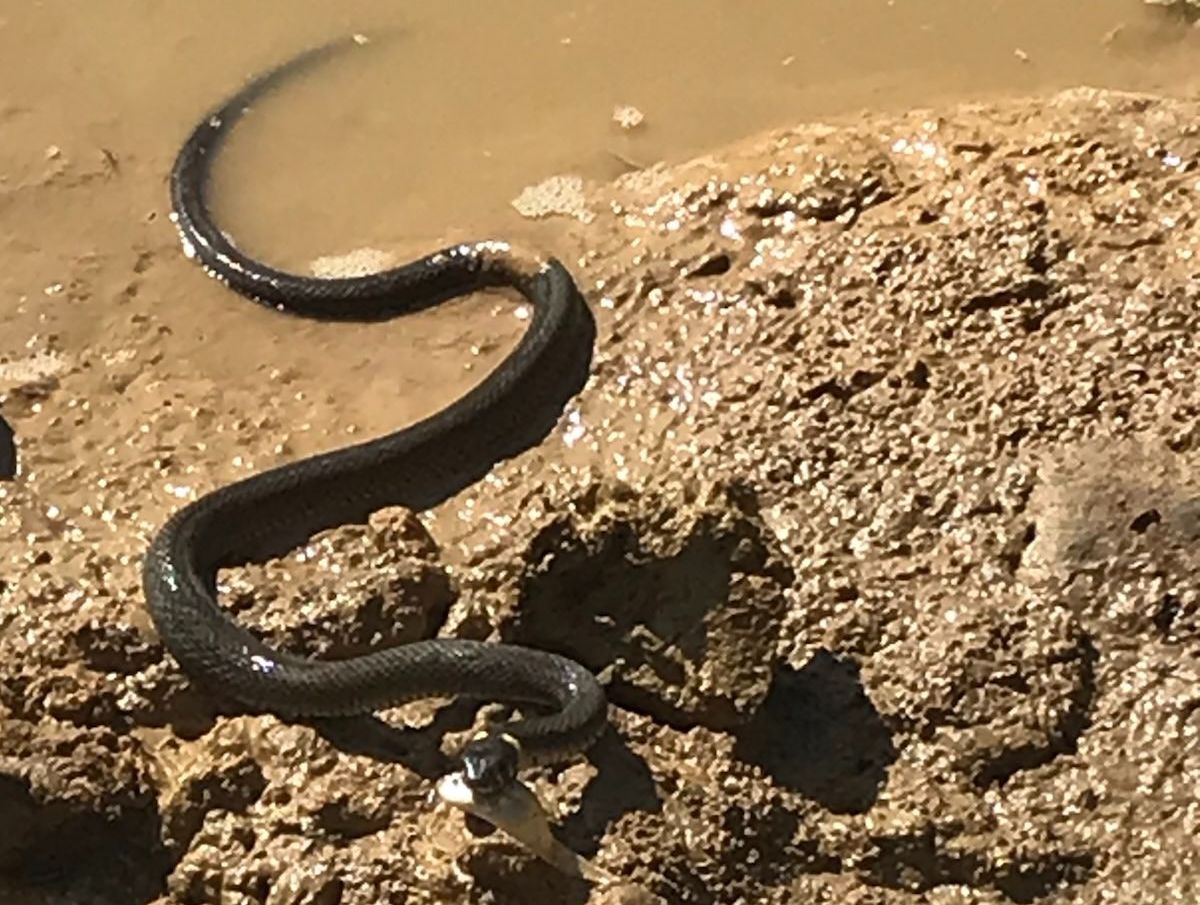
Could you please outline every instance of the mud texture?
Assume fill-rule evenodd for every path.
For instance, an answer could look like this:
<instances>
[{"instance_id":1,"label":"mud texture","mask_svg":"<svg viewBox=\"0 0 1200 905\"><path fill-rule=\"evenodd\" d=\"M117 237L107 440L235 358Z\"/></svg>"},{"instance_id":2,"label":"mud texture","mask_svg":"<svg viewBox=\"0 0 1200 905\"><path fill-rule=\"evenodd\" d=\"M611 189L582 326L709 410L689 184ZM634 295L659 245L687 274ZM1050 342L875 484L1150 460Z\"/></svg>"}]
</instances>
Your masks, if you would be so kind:
<instances>
[{"instance_id":1,"label":"mud texture","mask_svg":"<svg viewBox=\"0 0 1200 905\"><path fill-rule=\"evenodd\" d=\"M326 534L287 560L222 575L223 600L278 643L330 657L439 632L536 644L578 657L610 682L613 728L585 761L532 775L566 842L631 886L598 890L554 874L497 835L480 835L430 794L441 756L480 716L462 705L409 706L404 732L373 721L302 726L240 711L189 688L159 646L142 605L137 568L149 535L177 504L251 470L342 443L358 424L298 371L262 365L257 381L226 380L172 313L192 295L210 316L311 342L316 330L250 310L182 260L161 210L134 242L125 233L69 238L80 250L53 291L25 301L3 334L7 361L49 354L63 366L6 384L2 407L19 440L21 474L0 487L0 868L5 902L220 903L535 902L1182 903L1200 900L1200 398L1200 105L1081 89L1048 98L776 132L679 167L647 170L589 192L590 222L565 221L561 247L602 321L595 376L549 440L419 522L399 511ZM92 163L57 158L0 187L6 219L41 203L104 204L156 194ZM495 342L487 323L468 342Z\"/></svg>"}]
</instances>

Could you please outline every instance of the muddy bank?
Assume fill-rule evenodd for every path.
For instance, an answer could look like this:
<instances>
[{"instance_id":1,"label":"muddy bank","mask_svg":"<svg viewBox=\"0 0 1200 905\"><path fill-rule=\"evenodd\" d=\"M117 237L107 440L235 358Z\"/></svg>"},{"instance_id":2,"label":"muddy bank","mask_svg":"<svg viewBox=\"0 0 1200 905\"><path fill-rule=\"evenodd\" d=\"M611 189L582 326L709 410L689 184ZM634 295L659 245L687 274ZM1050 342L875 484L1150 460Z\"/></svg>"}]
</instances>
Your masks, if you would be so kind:
<instances>
[{"instance_id":1,"label":"muddy bank","mask_svg":"<svg viewBox=\"0 0 1200 905\"><path fill-rule=\"evenodd\" d=\"M576 656L610 680L614 729L586 762L534 776L569 845L670 902L1026 903L1194 901L1200 859L1200 488L1196 479L1200 297L1200 107L1193 103L1080 90L1043 99L777 132L679 167L646 171L590 193L591 222L565 221L556 241L602 322L594 377L551 439L426 519L391 512L320 538L299 558L227 574L221 593L248 623L297 648L330 655L438 631L532 642ZM15 328L36 339L7 357L43 357L4 386L4 413L19 434L22 475L0 495L0 825L23 828L0 844L8 902L587 902L590 891L554 875L497 836L477 838L428 794L441 738L453 743L474 718L460 708L414 707L403 715L426 732L404 746L378 726L304 727L237 713L191 691L164 656L143 611L136 567L149 535L177 504L249 471L385 429L442 404L386 384L390 338L406 334L460 382L491 365L521 329L509 299L469 300L380 332L284 322L233 298L183 261L160 208L139 237L99 236L42 297L24 300ZM107 203L125 188L102 161L55 158L1 196L10 215L45 204ZM227 380L212 345L233 330L264 337L260 363ZM304 360L350 351L343 385L306 383ZM212 315L202 332L176 312L188 305ZM458 335L424 340L437 317ZM395 400L367 410L366 394Z\"/></svg>"}]
</instances>

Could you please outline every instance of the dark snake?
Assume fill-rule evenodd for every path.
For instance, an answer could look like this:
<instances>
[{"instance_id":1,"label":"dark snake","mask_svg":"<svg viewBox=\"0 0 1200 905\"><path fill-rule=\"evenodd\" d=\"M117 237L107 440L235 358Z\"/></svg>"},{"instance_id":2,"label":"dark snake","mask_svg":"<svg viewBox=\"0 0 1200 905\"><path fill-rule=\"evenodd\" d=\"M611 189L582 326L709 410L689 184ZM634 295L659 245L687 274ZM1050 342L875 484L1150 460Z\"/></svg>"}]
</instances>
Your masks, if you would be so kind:
<instances>
[{"instance_id":1,"label":"dark snake","mask_svg":"<svg viewBox=\"0 0 1200 905\"><path fill-rule=\"evenodd\" d=\"M192 683L248 706L294 719L360 716L419 698L457 696L517 705L521 716L493 723L460 750L464 780L478 792L494 792L513 780L519 767L562 760L583 753L603 731L607 718L606 694L593 674L574 660L549 652L510 644L441 637L408 643L340 660L312 659L275 650L236 622L219 606L216 587L218 569L279 557L322 530L365 521L372 512L391 505L426 511L482 478L497 462L514 456L545 438L587 379L596 331L591 311L561 262L524 253L500 241L452 246L402 266L364 276L328 279L284 273L246 256L215 224L205 200L211 165L221 141L252 102L285 77L353 44L347 39L312 49L256 78L201 121L183 143L170 176L172 215L186 253L237 293L288 314L325 319L373 321L413 312L486 287L515 288L533 307L527 330L512 352L481 383L440 412L394 433L267 470L209 493L176 512L153 539L143 565L143 588L159 638Z\"/></svg>"},{"instance_id":2,"label":"dark snake","mask_svg":"<svg viewBox=\"0 0 1200 905\"><path fill-rule=\"evenodd\" d=\"M6 481L15 478L18 470L18 461L14 433L4 418L0 414L0 480Z\"/></svg>"}]
</instances>

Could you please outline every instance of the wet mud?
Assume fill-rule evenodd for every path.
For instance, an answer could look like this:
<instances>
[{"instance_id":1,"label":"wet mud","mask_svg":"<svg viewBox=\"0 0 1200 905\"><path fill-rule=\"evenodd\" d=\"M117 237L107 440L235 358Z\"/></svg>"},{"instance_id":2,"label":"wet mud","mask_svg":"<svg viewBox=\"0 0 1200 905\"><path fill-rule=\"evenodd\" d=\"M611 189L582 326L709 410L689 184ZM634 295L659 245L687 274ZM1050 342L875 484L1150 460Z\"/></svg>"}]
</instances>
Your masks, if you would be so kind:
<instances>
[{"instance_id":1,"label":"wet mud","mask_svg":"<svg viewBox=\"0 0 1200 905\"><path fill-rule=\"evenodd\" d=\"M564 842L628 885L604 890L562 876L433 798L431 779L480 714L451 701L411 705L380 720L303 726L249 713L192 689L163 651L144 609L137 570L150 535L180 503L255 470L384 431L438 409L495 363L523 329L517 301L494 292L384 326L299 323L237 300L181 256L155 179L113 156L68 150L25 161L0 188L0 216L31 227L4 235L4 254L27 261L35 245L74 250L45 260L44 291L21 294L8 274L0 404L17 437L20 471L0 488L0 894L13 903L671 902L1006 903L1190 902L1200 896L1200 389L1200 102L1083 87L1035 97L830 120L763 133L684 162L581 183L575 215L539 220L595 310L600 328L592 377L550 437L429 515L390 510L321 536L287 559L222 574L221 600L275 642L326 657L435 634L520 641L573 655L606 679L613 727L584 761L531 774ZM62 229L35 216L44 209L125 211L121 230Z\"/></svg>"}]
</instances>

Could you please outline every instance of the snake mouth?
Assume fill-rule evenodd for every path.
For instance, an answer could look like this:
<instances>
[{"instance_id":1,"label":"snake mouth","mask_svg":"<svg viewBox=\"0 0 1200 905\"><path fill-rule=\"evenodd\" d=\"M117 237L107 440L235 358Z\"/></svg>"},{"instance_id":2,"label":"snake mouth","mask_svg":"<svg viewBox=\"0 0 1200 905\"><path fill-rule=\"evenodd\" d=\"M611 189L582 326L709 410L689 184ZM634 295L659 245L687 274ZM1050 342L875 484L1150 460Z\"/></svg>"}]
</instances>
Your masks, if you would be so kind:
<instances>
[{"instance_id":1,"label":"snake mouth","mask_svg":"<svg viewBox=\"0 0 1200 905\"><path fill-rule=\"evenodd\" d=\"M584 876L585 866L581 859L554 836L546 810L532 790L515 777L499 788L486 793L477 791L471 784L463 771L446 774L437 783L437 793L443 801L500 829L542 860L566 874L573 876Z\"/></svg>"}]
</instances>

